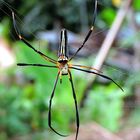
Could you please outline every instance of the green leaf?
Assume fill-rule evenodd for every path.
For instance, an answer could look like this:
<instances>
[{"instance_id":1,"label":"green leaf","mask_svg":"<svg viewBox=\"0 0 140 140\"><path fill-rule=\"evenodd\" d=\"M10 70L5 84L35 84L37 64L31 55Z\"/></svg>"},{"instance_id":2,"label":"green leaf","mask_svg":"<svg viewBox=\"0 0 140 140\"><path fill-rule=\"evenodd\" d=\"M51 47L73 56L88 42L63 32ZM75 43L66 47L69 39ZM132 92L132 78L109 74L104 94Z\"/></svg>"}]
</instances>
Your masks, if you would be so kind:
<instances>
[{"instance_id":1,"label":"green leaf","mask_svg":"<svg viewBox=\"0 0 140 140\"><path fill-rule=\"evenodd\" d=\"M115 10L114 10L111 8L108 8L104 9L101 13L101 17L107 24L111 25L114 19L116 14Z\"/></svg>"},{"instance_id":2,"label":"green leaf","mask_svg":"<svg viewBox=\"0 0 140 140\"><path fill-rule=\"evenodd\" d=\"M140 1L138 0L134 0L133 2L133 6L134 10L139 11L140 9Z\"/></svg>"}]
</instances>

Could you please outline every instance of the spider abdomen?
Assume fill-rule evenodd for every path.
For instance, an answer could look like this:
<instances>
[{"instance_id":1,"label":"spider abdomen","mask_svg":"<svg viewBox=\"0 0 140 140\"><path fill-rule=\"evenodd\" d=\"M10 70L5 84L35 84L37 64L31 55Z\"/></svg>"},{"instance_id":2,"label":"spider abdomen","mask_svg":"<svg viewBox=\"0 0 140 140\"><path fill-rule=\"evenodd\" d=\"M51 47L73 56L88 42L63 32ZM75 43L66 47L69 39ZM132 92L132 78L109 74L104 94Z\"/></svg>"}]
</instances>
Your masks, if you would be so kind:
<instances>
[{"instance_id":1,"label":"spider abdomen","mask_svg":"<svg viewBox=\"0 0 140 140\"><path fill-rule=\"evenodd\" d=\"M61 62L60 64L59 62L58 68L59 66L59 70L62 75L68 75L68 64L65 62Z\"/></svg>"}]
</instances>

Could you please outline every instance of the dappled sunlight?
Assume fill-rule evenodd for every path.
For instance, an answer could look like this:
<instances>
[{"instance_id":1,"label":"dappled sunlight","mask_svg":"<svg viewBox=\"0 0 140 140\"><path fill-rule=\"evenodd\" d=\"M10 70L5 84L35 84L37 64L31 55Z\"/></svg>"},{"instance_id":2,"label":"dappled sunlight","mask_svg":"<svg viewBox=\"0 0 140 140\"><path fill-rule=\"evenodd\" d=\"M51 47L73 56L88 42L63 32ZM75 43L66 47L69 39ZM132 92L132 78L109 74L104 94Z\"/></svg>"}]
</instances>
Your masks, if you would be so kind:
<instances>
[{"instance_id":1,"label":"dappled sunlight","mask_svg":"<svg viewBox=\"0 0 140 140\"><path fill-rule=\"evenodd\" d=\"M15 57L8 43L2 38L0 38L0 68L1 70L5 70L5 69L10 67L14 65L15 63Z\"/></svg>"}]
</instances>

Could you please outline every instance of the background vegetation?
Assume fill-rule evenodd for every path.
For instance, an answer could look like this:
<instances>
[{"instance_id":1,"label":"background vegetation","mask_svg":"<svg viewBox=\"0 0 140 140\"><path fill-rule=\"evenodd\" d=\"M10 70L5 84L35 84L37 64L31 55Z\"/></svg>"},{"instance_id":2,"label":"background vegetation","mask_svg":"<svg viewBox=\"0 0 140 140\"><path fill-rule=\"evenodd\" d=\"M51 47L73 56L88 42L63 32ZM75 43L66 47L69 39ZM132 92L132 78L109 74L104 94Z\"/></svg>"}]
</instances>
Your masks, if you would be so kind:
<instances>
[{"instance_id":1,"label":"background vegetation","mask_svg":"<svg viewBox=\"0 0 140 140\"><path fill-rule=\"evenodd\" d=\"M57 25L64 27L73 32L79 34L85 33L89 27L91 22L94 4L91 0L82 1L78 0L73 0L69 1L63 0L53 0L49 1L45 0L39 1L35 0L25 1L21 0L17 1L11 0L6 1L0 0L0 8L1 12L0 17L0 36L1 42L0 47L2 47L2 41L6 42L11 53L13 53L16 60L13 65L7 68L0 66L0 140L9 140L17 137L19 139L27 139L40 140L45 138L52 139L58 139L58 136L51 132L48 126L48 103L53 87L57 72L57 70L53 69L29 67L17 67L16 62L37 63L41 63L45 64L46 62L20 41L17 40L17 37L13 28L11 14L9 8L12 8L20 18L16 16L19 29L25 38L29 40L33 46L53 58L57 59L56 55L56 51L50 51L48 40L40 41L35 37L38 32L42 30L52 30L57 28ZM96 81L85 100L85 103L83 107L79 109L80 113L80 119L82 124L95 121L109 130L115 132L119 131L124 124L128 125L128 120L130 126L135 126L139 124L139 103L133 103L138 100L135 87L139 87L139 72L138 68L135 72L129 70L122 73L123 69L116 70L110 67L108 72L105 66L105 71L126 90L123 94L114 84L110 83ZM75 132L73 128L75 124L75 111L70 84L68 79L64 76L62 84L58 83L52 108L53 116L52 120L53 122L53 126L58 130L66 133ZM99 0L98 13L96 23L96 28L100 30L109 29L115 17L120 4L115 1L111 1ZM135 32L134 29L130 29L129 20L126 20L121 29L121 32L117 38L118 40L116 44L117 48L119 47L124 48L132 54L134 53L133 45L139 40L139 33ZM77 93L78 103L80 104L83 94L83 92L89 82L86 74L76 71L72 71L76 93ZM78 57L73 62L81 63L86 65L90 65L93 63L93 59L92 55L88 56ZM139 14L140 6L138 0L134 0L132 6L133 12L139 26L140 12ZM88 13L82 16L87 18L85 19L81 18L80 14L83 14L82 8L84 10ZM113 54L115 49L111 49Z\"/></svg>"}]
</instances>

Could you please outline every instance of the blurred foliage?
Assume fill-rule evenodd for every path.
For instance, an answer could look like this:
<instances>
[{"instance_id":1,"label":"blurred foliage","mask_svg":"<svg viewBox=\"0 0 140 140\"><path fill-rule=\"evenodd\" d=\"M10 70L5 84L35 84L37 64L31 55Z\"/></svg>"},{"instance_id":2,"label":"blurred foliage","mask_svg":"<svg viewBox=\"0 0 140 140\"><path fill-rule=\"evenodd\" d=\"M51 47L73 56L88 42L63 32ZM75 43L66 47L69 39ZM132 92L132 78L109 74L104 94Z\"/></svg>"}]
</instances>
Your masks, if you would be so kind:
<instances>
[{"instance_id":1,"label":"blurred foliage","mask_svg":"<svg viewBox=\"0 0 140 140\"><path fill-rule=\"evenodd\" d=\"M7 38L9 34L9 30L10 24L8 23L10 23L9 19L5 18L0 24L0 37L4 37ZM4 25L4 26L3 27L3 25Z\"/></svg>"},{"instance_id":2,"label":"blurred foliage","mask_svg":"<svg viewBox=\"0 0 140 140\"><path fill-rule=\"evenodd\" d=\"M133 6L135 10L139 11L140 9L140 4L139 0L134 0L133 2Z\"/></svg>"},{"instance_id":3,"label":"blurred foliage","mask_svg":"<svg viewBox=\"0 0 140 140\"><path fill-rule=\"evenodd\" d=\"M28 139L44 139L44 137L39 135L47 135L48 139L54 135L48 131L48 104L51 92L52 92L54 83L57 73L56 69L41 68L33 67L22 67L12 66L14 67L4 72L8 75L9 83L0 83L0 139L5 140L11 137L21 135L28 135L33 134L32 138ZM28 36L28 32L35 32L43 28L48 29L53 29L55 21L61 22L62 26L67 28L75 32L80 32L80 27L79 6L82 2L78 0L65 1L67 0L49 1L44 0L40 1L34 0L27 1L19 0L18 2L15 0L8 0L7 2L14 7L21 16L17 20L22 27L22 31ZM97 121L105 127L112 131L117 131L120 126L119 122L123 114L123 99L130 91L135 83L134 77L128 77L126 86L131 88L123 94L113 83L106 86L99 85L96 83L90 93L84 108L80 110L80 119L83 121ZM62 132L67 133L71 131L70 126L74 123L75 117L75 109L70 84L67 77L63 77L63 84L58 83L53 102L52 111L53 116L52 121L54 127ZM97 25L99 27L109 27L115 18L116 12L116 7L114 7L110 1L103 0L99 0L99 5ZM46 62L41 57L21 42L15 42L12 44L18 62L33 63L40 63L44 64ZM77 93L78 102L80 102L84 88L87 86L87 78L85 74L76 71L72 71L76 93ZM4 37L8 38L9 31L13 35L11 28L9 28L11 18L9 13L7 16L4 12L1 17L0 30L0 34ZM42 43L39 45L38 41L33 41L31 44L49 56L57 59L55 54L46 49L49 42ZM87 0L86 3L89 15L88 14L89 23L91 23L93 8L93 4L91 0ZM123 38L122 42L126 42L127 46L132 46L135 36L130 36L133 38ZM138 0L133 3L135 11L139 9L139 4ZM0 0L1 8L5 8L4 1ZM89 64L88 59L82 63ZM136 73L137 80L139 79ZM23 21L23 27L21 20ZM45 133L39 133L40 131Z\"/></svg>"},{"instance_id":4,"label":"blurred foliage","mask_svg":"<svg viewBox=\"0 0 140 140\"><path fill-rule=\"evenodd\" d=\"M80 8L82 5L87 7L87 13L83 13L83 14L87 14L89 22L87 23L91 24L93 16L91 13L93 13L94 2L90 0L86 0L84 4L81 0L73 0L69 1L65 0L54 0L48 1L44 0L40 1L34 0L30 0L30 2L21 0L17 3L15 0L11 1L6 1L10 4L9 5L8 7L14 9L15 13L19 13L18 15L20 18L15 19L18 20L20 29L22 29L22 34L23 32L26 36L30 36L28 34L34 33L39 30L46 29L52 29L55 27L55 23L58 22L62 25L61 26L66 28L75 32L79 32L81 30L80 13ZM110 26L110 25L113 21L116 12L116 8L112 6L111 0L109 1L102 0L98 0L98 22L97 26L101 28ZM1 1L1 8L6 10L7 14L8 12L9 17L11 17L10 10L6 7L7 3L2 0ZM100 14L101 11L101 16ZM20 21L22 20L23 22Z\"/></svg>"},{"instance_id":5,"label":"blurred foliage","mask_svg":"<svg viewBox=\"0 0 140 140\"><path fill-rule=\"evenodd\" d=\"M104 23L105 21L107 25L111 25L116 15L116 12L111 8L105 8L101 13L101 15L100 13L102 20L103 18Z\"/></svg>"},{"instance_id":6,"label":"blurred foliage","mask_svg":"<svg viewBox=\"0 0 140 140\"><path fill-rule=\"evenodd\" d=\"M86 105L83 111L84 111L84 117L83 117L85 121L92 119L101 124L105 127L112 131L116 131L118 130L120 125L119 123L120 119L122 116L123 112L122 108L123 104L123 97L127 95L123 93L116 88L116 91L114 85L115 84L111 84L107 89L105 86L94 85L93 90L92 89L90 95L87 100Z\"/></svg>"}]
</instances>

